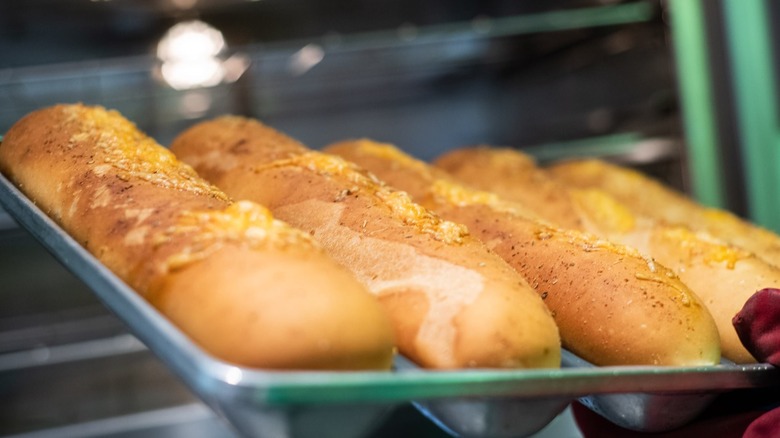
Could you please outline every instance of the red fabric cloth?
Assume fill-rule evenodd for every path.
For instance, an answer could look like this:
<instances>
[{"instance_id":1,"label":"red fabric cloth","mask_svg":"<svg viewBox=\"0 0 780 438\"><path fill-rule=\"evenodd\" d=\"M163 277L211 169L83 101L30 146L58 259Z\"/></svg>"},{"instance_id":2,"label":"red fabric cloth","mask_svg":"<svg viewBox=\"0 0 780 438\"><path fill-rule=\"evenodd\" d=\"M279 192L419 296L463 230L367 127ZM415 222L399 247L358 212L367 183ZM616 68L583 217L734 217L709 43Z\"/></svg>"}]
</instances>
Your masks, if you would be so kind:
<instances>
[{"instance_id":1,"label":"red fabric cloth","mask_svg":"<svg viewBox=\"0 0 780 438\"><path fill-rule=\"evenodd\" d=\"M769 363L775 366L780 365L780 289L766 288L756 292L744 305L734 318L732 322L743 345L759 362ZM762 415L749 425L744 434L743 438L771 438L780 437L780 408L775 408Z\"/></svg>"},{"instance_id":2,"label":"red fabric cloth","mask_svg":"<svg viewBox=\"0 0 780 438\"><path fill-rule=\"evenodd\" d=\"M780 436L780 408L776 408L760 416L748 426L742 438L775 438Z\"/></svg>"},{"instance_id":3,"label":"red fabric cloth","mask_svg":"<svg viewBox=\"0 0 780 438\"><path fill-rule=\"evenodd\" d=\"M740 311L734 317L732 322L743 345L759 362L765 362L777 366L780 362L780 289L767 288L758 291L748 300Z\"/></svg>"}]
</instances>

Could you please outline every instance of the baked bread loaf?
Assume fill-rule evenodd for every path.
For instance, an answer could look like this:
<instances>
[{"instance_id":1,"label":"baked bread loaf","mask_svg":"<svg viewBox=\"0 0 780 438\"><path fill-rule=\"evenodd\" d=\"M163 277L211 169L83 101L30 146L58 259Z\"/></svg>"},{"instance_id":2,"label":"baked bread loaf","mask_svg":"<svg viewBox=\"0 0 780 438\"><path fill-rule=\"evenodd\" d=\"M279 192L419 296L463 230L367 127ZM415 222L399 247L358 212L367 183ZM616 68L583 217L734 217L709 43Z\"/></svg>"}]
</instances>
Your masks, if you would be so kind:
<instances>
[{"instance_id":1,"label":"baked bread loaf","mask_svg":"<svg viewBox=\"0 0 780 438\"><path fill-rule=\"evenodd\" d=\"M586 188L596 188L610 194L636 214L648 217L671 224L687 226L696 232L703 231L723 241L744 249L776 266L780 266L780 236L773 232L744 220L727 211L703 206L686 196L635 170L596 159L562 161L549 166L548 171L557 178L573 187Z\"/></svg>"},{"instance_id":2,"label":"baked bread loaf","mask_svg":"<svg viewBox=\"0 0 780 438\"><path fill-rule=\"evenodd\" d=\"M199 173L234 197L251 199L269 207L276 216L310 233L315 237L334 259L346 266L375 293L391 317L400 352L421 366L441 369L464 368L503 368L558 367L560 362L560 341L557 327L544 303L521 276L467 232L464 226L443 220L411 201L405 193L391 190L371 175L340 158L311 150L293 139L253 119L227 116L198 124L184 132L173 141L171 148L182 160L192 165Z\"/></svg>"},{"instance_id":3,"label":"baked bread loaf","mask_svg":"<svg viewBox=\"0 0 780 438\"><path fill-rule=\"evenodd\" d=\"M247 201L233 203L225 194L198 177L190 167L182 163L115 111L80 105L57 105L28 114L10 129L0 145L0 170L60 226L206 351L223 360L244 366L274 369L388 369L391 364L394 345L389 320L373 296L345 270L326 256L308 235L273 218L267 209Z\"/></svg>"},{"instance_id":4,"label":"baked bread loaf","mask_svg":"<svg viewBox=\"0 0 780 438\"><path fill-rule=\"evenodd\" d=\"M391 145L364 140L337 143L324 149L355 162L384 179L389 184L406 191L415 199L448 219L463 222L476 235L526 277L552 311L559 328L564 347L597 365L707 365L719 363L720 357L718 333L711 316L702 303L673 272L629 247L614 244L575 230L564 230L528 217L525 206L501 199L493 193L477 191L458 183L445 173L407 155Z\"/></svg>"},{"instance_id":5,"label":"baked bread loaf","mask_svg":"<svg viewBox=\"0 0 780 438\"><path fill-rule=\"evenodd\" d=\"M533 157L512 149L483 146L454 149L441 155L434 160L433 165L459 181L477 189L495 193L500 197L523 205L541 220L549 222L561 228L585 231L587 227L573 203L568 191L562 188L560 183L538 167Z\"/></svg>"},{"instance_id":6,"label":"baked bread loaf","mask_svg":"<svg viewBox=\"0 0 780 438\"><path fill-rule=\"evenodd\" d=\"M609 194L595 188L572 188L536 165L532 158L515 149L483 147L473 147L451 151L436 159L436 165L462 181L480 189L491 191L506 199L522 202L546 220L561 226L580 224L580 229L612 241L634 247L671 269L703 300L718 325L723 356L738 363L747 363L756 361L739 340L731 319L757 290L780 286L780 270L748 251L722 241L702 231L695 232L683 225L670 225L635 214L627 207Z\"/></svg>"}]
</instances>

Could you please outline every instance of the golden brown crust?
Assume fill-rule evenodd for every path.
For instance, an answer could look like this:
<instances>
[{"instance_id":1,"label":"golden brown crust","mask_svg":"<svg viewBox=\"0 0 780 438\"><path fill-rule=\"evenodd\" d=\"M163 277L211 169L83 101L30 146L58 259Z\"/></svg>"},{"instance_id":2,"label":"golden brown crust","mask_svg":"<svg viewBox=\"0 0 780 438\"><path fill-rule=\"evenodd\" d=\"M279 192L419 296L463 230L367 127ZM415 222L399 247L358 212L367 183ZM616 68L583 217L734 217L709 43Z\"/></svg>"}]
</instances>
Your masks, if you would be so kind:
<instances>
[{"instance_id":1,"label":"golden brown crust","mask_svg":"<svg viewBox=\"0 0 780 438\"><path fill-rule=\"evenodd\" d=\"M703 206L686 196L635 170L594 159L584 159L561 162L551 166L547 170L557 178L574 187L595 188L605 191L630 208L635 214L645 216L674 225L685 225L696 231L706 232L724 241L754 253L759 257L776 266L780 266L780 235L746 221L727 211Z\"/></svg>"},{"instance_id":2,"label":"golden brown crust","mask_svg":"<svg viewBox=\"0 0 780 438\"><path fill-rule=\"evenodd\" d=\"M436 162L446 168L454 170L457 177L484 190L494 191L507 199L524 202L534 211L543 212L545 219L560 225L569 219L568 215L578 216L583 229L607 239L634 247L673 270L703 301L712 315L719 329L723 356L738 363L755 362L739 340L731 320L752 294L765 287L776 287L780 285L780 270L758 258L754 254L724 242L703 232L694 232L685 226L661 223L649 218L635 215L633 211L608 193L596 188L573 188L537 166L529 157L516 150L481 147L462 149L448 154ZM538 195L550 191L550 196Z\"/></svg>"},{"instance_id":3,"label":"golden brown crust","mask_svg":"<svg viewBox=\"0 0 780 438\"><path fill-rule=\"evenodd\" d=\"M737 363L750 363L756 361L742 344L733 325L732 320L754 293L763 288L780 286L780 270L745 250L726 244L703 233L695 233L686 227L680 226L656 225L637 229L631 233L626 233L626 240L643 241L636 246L643 248L661 262L674 267L674 269L686 283L703 301L712 315L719 329L723 356Z\"/></svg>"},{"instance_id":4,"label":"golden brown crust","mask_svg":"<svg viewBox=\"0 0 780 438\"><path fill-rule=\"evenodd\" d=\"M566 229L584 230L581 219L573 207L566 191L561 189L559 185L538 168L533 158L513 149L479 146L452 150L436 158L433 164L459 180L479 189L494 193L500 197L528 206L540 218Z\"/></svg>"},{"instance_id":5,"label":"golden brown crust","mask_svg":"<svg viewBox=\"0 0 780 438\"><path fill-rule=\"evenodd\" d=\"M385 144L377 150L366 140L353 143L345 142L325 149L360 164L397 187L409 191L411 195L446 218L463 222L491 248L525 276L543 297L554 314L559 327L564 346L588 360L601 365L635 364L676 365L697 365L718 363L720 356L717 330L711 316L697 297L669 270L640 255L636 250L607 242L574 230L565 231L528 218L506 207L509 202L505 200L502 208L497 208L489 202L469 201L461 196L452 197L449 193L469 190L438 170L425 167L424 163L417 161L412 165L405 165L412 158L395 159L401 152L389 153ZM518 205L515 210L521 211L526 208Z\"/></svg>"},{"instance_id":6,"label":"golden brown crust","mask_svg":"<svg viewBox=\"0 0 780 438\"><path fill-rule=\"evenodd\" d=\"M732 323L732 319L754 293L763 288L780 286L780 269L746 250L727 243L703 231L695 232L685 225L672 225L644 217L634 216L626 206L599 189L572 189L571 195L584 218L583 222L591 224L589 228L606 238L632 246L649 255L670 268L703 300L718 326L723 356L737 363L748 363L756 361L742 344Z\"/></svg>"},{"instance_id":7,"label":"golden brown crust","mask_svg":"<svg viewBox=\"0 0 780 438\"><path fill-rule=\"evenodd\" d=\"M557 367L560 359L560 343L556 326L544 304L523 279L502 260L469 235L464 226L443 220L410 200L405 193L391 190L365 171L339 158L301 148L299 143L288 138L286 148L281 134L256 121L221 118L196 125L179 136L171 146L176 153L232 196L253 199L266 205L278 216L311 233L337 261L348 267L378 296L393 320L400 351L421 366L441 368L488 367ZM227 171L223 163L233 163Z\"/></svg>"},{"instance_id":8,"label":"golden brown crust","mask_svg":"<svg viewBox=\"0 0 780 438\"><path fill-rule=\"evenodd\" d=\"M601 365L636 364L661 365L691 365L712 364L718 360L718 337L709 314L698 298L668 269L625 248L572 231L565 231L525 220L519 220L511 214L499 213L482 206L458 207L451 215L441 208L444 217L458 217L513 266L538 290L554 313L566 347L582 357Z\"/></svg>"},{"instance_id":9,"label":"golden brown crust","mask_svg":"<svg viewBox=\"0 0 780 438\"><path fill-rule=\"evenodd\" d=\"M0 145L0 170L104 264L148 300L207 351L227 361L246 366L273 368L341 369L386 368L391 364L393 339L386 317L372 296L346 272L323 254L310 237L272 218L268 210L250 202L232 203L225 194L205 181L116 112L82 105L59 105L34 112L13 125Z\"/></svg>"}]
</instances>

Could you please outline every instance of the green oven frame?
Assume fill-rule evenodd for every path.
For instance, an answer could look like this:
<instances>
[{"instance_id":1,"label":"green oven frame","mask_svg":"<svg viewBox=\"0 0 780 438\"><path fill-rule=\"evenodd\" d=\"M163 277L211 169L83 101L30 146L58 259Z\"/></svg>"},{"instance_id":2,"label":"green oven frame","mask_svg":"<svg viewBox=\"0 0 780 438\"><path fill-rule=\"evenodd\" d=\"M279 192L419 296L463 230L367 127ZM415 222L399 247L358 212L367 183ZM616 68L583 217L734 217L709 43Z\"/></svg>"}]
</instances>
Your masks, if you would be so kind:
<instances>
[{"instance_id":1,"label":"green oven frame","mask_svg":"<svg viewBox=\"0 0 780 438\"><path fill-rule=\"evenodd\" d=\"M724 161L718 134L718 118L714 98L715 86L728 87L733 99L739 157L743 167L740 172L744 177L744 190L747 202L747 216L757 223L780 232L780 205L777 201L777 189L780 185L780 127L778 116L776 82L769 3L765 0L721 0L727 66L730 70L730 83L714 84L705 7L712 6L711 0L670 0L668 4L674 46L688 157L688 172L693 196L706 205L727 208L724 166L735 165Z\"/></svg>"}]
</instances>

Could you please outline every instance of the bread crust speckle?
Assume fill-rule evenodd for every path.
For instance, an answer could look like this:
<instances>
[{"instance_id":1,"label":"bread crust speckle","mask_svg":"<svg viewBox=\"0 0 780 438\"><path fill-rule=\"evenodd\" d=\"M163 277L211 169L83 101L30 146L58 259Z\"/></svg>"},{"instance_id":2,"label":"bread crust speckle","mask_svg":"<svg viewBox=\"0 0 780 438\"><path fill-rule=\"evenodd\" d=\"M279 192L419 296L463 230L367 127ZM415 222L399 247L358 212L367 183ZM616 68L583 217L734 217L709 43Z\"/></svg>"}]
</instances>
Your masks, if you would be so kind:
<instances>
[{"instance_id":1,"label":"bread crust speckle","mask_svg":"<svg viewBox=\"0 0 780 438\"><path fill-rule=\"evenodd\" d=\"M400 352L424 367L439 368L558 367L560 359L560 342L556 325L543 303L521 276L472 236L463 225L444 220L411 200L406 194L386 187L373 175L342 159L310 150L298 142L254 120L229 117L200 123L181 134L172 144L172 150L232 196L253 199L266 205L278 216L311 233L335 259L350 269L379 297L393 320ZM221 161L237 164L226 171ZM240 152L232 147L241 144Z\"/></svg>"},{"instance_id":2,"label":"bread crust speckle","mask_svg":"<svg viewBox=\"0 0 780 438\"><path fill-rule=\"evenodd\" d=\"M324 149L360 164L394 186L407 191L412 198L448 219L460 221L526 278L542 297L555 316L564 347L597 365L707 365L720 361L718 333L711 316L700 301L674 273L629 247L618 245L576 230L558 228L540 220L524 206L499 198L500 204L485 202L486 196L450 196L450 193L476 191L458 182L441 170L412 159L391 146L366 140L339 142Z\"/></svg>"},{"instance_id":3,"label":"bread crust speckle","mask_svg":"<svg viewBox=\"0 0 780 438\"><path fill-rule=\"evenodd\" d=\"M250 202L232 202L225 193L200 178L196 173L115 111L75 104L55 106L38 110L21 119L9 130L0 145L0 170L91 253L145 298L208 352L230 362L247 366L280 369L385 369L390 366L393 350L393 339L387 318L374 298L347 272L327 257L309 236L273 218L266 208Z\"/></svg>"}]
</instances>

